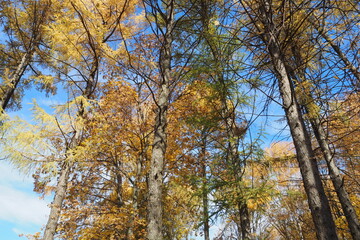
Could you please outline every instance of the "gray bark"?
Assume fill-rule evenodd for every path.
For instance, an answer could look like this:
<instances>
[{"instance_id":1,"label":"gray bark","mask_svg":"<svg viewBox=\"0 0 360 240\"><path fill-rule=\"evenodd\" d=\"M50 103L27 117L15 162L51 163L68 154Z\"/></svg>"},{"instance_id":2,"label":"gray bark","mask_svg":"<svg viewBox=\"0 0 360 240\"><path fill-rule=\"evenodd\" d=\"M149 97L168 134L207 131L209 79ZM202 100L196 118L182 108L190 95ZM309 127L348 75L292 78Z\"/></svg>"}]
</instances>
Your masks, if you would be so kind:
<instances>
[{"instance_id":1,"label":"gray bark","mask_svg":"<svg viewBox=\"0 0 360 240\"><path fill-rule=\"evenodd\" d=\"M0 101L1 111L4 111L7 107L9 102L13 95L15 90L21 79L24 73L32 58L33 52L33 51L29 52L24 53L22 58L17 68L10 79L10 81L7 85L3 87L2 92L2 96L0 97Z\"/></svg>"},{"instance_id":2,"label":"gray bark","mask_svg":"<svg viewBox=\"0 0 360 240\"><path fill-rule=\"evenodd\" d=\"M44 230L43 240L53 240L56 232L56 230L60 216L62 205L66 195L67 185L68 180L70 172L71 164L67 162L65 162L61 170L60 174L56 188L54 199L51 205L51 209L47 224L46 225L45 232Z\"/></svg>"},{"instance_id":3,"label":"gray bark","mask_svg":"<svg viewBox=\"0 0 360 240\"><path fill-rule=\"evenodd\" d=\"M160 52L159 63L161 76L159 81L159 90L157 98L155 101L157 106L156 111L153 145L148 178L148 215L147 238L149 240L159 240L163 239L162 229L163 227L163 206L162 202L163 188L164 163L167 144L167 115L170 97L171 66L172 38L172 33L174 25L174 0L166 1L166 6L165 13L163 13L162 19L165 23L164 32ZM158 12L158 8L151 6L156 15ZM159 23L157 21L158 26L156 27L160 28Z\"/></svg>"},{"instance_id":4,"label":"gray bark","mask_svg":"<svg viewBox=\"0 0 360 240\"><path fill-rule=\"evenodd\" d=\"M283 100L283 104L293 140L296 149L297 157L303 180L306 193L307 193L309 205L312 213L313 220L315 224L318 239L331 240L337 238L335 225L333 221L328 200L325 194L324 188L322 184L319 172L311 145L310 138L305 127L304 121L295 96L291 80L289 78L278 47L274 42L275 39L271 39L269 45L269 51L271 55L275 70L278 74L278 78L280 93Z\"/></svg>"},{"instance_id":5,"label":"gray bark","mask_svg":"<svg viewBox=\"0 0 360 240\"><path fill-rule=\"evenodd\" d=\"M150 240L162 240L162 222L163 211L162 196L163 174L165 157L166 149L166 143L167 135L166 131L167 119L167 112L169 96L168 79L164 75L164 82L161 87L160 94L157 103L158 107L156 111L156 117L155 124L153 145L148 181L148 189L149 193L148 206L148 223L147 230L148 228L147 237Z\"/></svg>"},{"instance_id":6,"label":"gray bark","mask_svg":"<svg viewBox=\"0 0 360 240\"><path fill-rule=\"evenodd\" d=\"M283 102L283 106L296 150L297 160L298 161L309 205L316 230L317 238L323 240L334 240L338 239L328 200L325 193L316 162L309 135L305 127L304 120L298 103L295 94L293 84L289 76L277 37L274 24L272 21L271 5L270 1L266 1L260 7L260 11L264 26L265 33L263 37L263 41L267 45L269 53L271 57L272 64L277 76L280 93Z\"/></svg>"},{"instance_id":7,"label":"gray bark","mask_svg":"<svg viewBox=\"0 0 360 240\"><path fill-rule=\"evenodd\" d=\"M328 167L329 171L330 178L332 182L339 200L345 216L347 220L351 235L352 235L353 239L360 239L360 227L358 217L347 192L344 185L344 179L335 163L332 152L329 145L327 135L318 117L314 117L309 119L316 138ZM357 79L360 84L360 76L356 69L342 52L340 49L320 27L316 22L309 19L310 23L314 26L321 36L328 42L338 55L339 57L344 63L351 71ZM301 54L297 54L295 53L298 57L299 65L298 63L299 68L302 65ZM313 99L312 93L309 93L309 97ZM305 108L307 112L309 111L306 104ZM296 72L290 71L294 74ZM295 78L297 76L291 75Z\"/></svg>"},{"instance_id":8,"label":"gray bark","mask_svg":"<svg viewBox=\"0 0 360 240\"><path fill-rule=\"evenodd\" d=\"M208 196L208 190L207 184L208 184L207 180L206 167L206 147L207 140L206 133L203 129L202 134L201 155L200 159L202 183L202 192L203 212L203 224L204 240L210 240L210 236L209 215L209 208L208 203L209 205Z\"/></svg>"},{"instance_id":9,"label":"gray bark","mask_svg":"<svg viewBox=\"0 0 360 240\"><path fill-rule=\"evenodd\" d=\"M148 182L149 199L148 200L148 223L147 230L148 228L147 238L150 240L162 240L162 218L163 214L162 197L163 172L164 168L164 164L166 149L166 140L167 136L166 131L166 125L167 111L169 90L168 87L163 85L158 101L158 107L156 113L155 127L154 134L153 147L151 159L150 164L150 168Z\"/></svg>"},{"instance_id":10,"label":"gray bark","mask_svg":"<svg viewBox=\"0 0 360 240\"><path fill-rule=\"evenodd\" d=\"M353 239L360 239L360 226L357 214L351 202L348 194L345 188L344 183L344 179L340 172L339 168L336 165L326 137L326 134L321 124L319 119L311 119L311 124L314 130L315 135L327 164L329 170L329 174L337 195L342 207L345 216L347 220L351 235L352 235Z\"/></svg>"},{"instance_id":11,"label":"gray bark","mask_svg":"<svg viewBox=\"0 0 360 240\"><path fill-rule=\"evenodd\" d=\"M324 188L322 184L319 172L311 145L310 138L305 127L304 121L294 94L292 83L287 74L284 63L281 59L280 54L277 47L270 43L269 50L272 56L274 66L278 75L279 87L288 123L296 150L297 158L303 179L305 191L306 191L310 208L312 213L313 220L315 224L318 239L337 239L336 231L335 225L333 221L328 200L325 194Z\"/></svg>"}]
</instances>

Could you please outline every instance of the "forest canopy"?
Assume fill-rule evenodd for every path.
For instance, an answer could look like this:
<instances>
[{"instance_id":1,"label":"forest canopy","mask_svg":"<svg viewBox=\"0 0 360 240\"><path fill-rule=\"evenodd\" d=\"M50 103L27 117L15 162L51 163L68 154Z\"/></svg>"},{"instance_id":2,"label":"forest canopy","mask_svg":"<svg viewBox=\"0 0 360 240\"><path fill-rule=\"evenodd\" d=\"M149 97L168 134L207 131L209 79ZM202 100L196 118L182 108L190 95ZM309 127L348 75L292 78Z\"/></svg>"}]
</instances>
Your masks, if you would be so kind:
<instances>
[{"instance_id":1,"label":"forest canopy","mask_svg":"<svg viewBox=\"0 0 360 240\"><path fill-rule=\"evenodd\" d=\"M360 206L359 163L360 109L359 102L360 76L359 47L360 31L360 5L358 1L246 0L234 1L220 0L0 0L1 45L0 50L1 158L26 174L32 175L36 194L53 197L47 223L33 235L28 235L28 239L146 239L150 240L175 239L328 239L360 239ZM24 96L34 90L45 93L49 99L62 99L47 108L38 103L40 94L35 96L31 105L32 116L14 117L13 111L21 111Z\"/></svg>"}]
</instances>

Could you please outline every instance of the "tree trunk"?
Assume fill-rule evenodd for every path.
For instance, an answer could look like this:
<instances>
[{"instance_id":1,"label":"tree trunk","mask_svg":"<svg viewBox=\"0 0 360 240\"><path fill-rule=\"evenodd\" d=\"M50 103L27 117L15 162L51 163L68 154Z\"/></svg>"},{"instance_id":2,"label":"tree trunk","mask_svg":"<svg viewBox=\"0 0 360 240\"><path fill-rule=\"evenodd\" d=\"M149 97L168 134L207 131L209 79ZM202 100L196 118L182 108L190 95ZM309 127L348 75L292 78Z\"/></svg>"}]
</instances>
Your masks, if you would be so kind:
<instances>
[{"instance_id":1,"label":"tree trunk","mask_svg":"<svg viewBox=\"0 0 360 240\"><path fill-rule=\"evenodd\" d=\"M147 238L149 240L162 240L163 214L163 205L162 201L163 189L163 176L165 156L167 144L167 132L167 115L170 97L171 64L172 38L172 33L174 25L174 0L166 1L165 15L163 12L162 20L165 22L164 33L161 46L159 59L160 75L161 73L157 99L155 101L157 106L156 111L153 145L148 178L148 215ZM156 6L150 5L156 15L159 11ZM161 28L160 22L156 22L157 28Z\"/></svg>"},{"instance_id":2,"label":"tree trunk","mask_svg":"<svg viewBox=\"0 0 360 240\"><path fill-rule=\"evenodd\" d=\"M69 161L68 157L69 156L65 155L64 163L60 171L60 175L58 181L56 189L53 203L51 205L51 209L47 224L45 229L44 234L43 240L53 240L59 220L64 198L65 198L67 189L67 183L69 178L71 167L73 167L74 163ZM92 98L92 95L96 86L97 81L95 77L95 73L98 69L98 59L95 59L92 66L89 76L91 77L85 80L86 84L83 96L88 99ZM82 133L84 129L81 126L79 130L74 125L74 134L70 141L66 147L66 151L72 150L78 146L82 139ZM84 99L79 104L79 109L77 113L77 117L82 118L86 118Z\"/></svg>"},{"instance_id":3,"label":"tree trunk","mask_svg":"<svg viewBox=\"0 0 360 240\"><path fill-rule=\"evenodd\" d=\"M1 97L0 100L1 111L4 111L7 107L9 102L13 95L15 90L21 79L25 71L31 60L33 53L31 52L25 52L23 56L13 75L10 80L10 83L7 84L7 86L4 86L5 89L1 91L3 92Z\"/></svg>"},{"instance_id":4,"label":"tree trunk","mask_svg":"<svg viewBox=\"0 0 360 240\"><path fill-rule=\"evenodd\" d=\"M309 205L316 230L317 238L323 240L334 240L338 239L328 200L326 196L314 155L311 144L311 140L307 131L305 125L301 111L295 95L293 84L288 73L277 37L274 24L272 21L271 2L267 0L259 8L264 26L265 33L263 37L264 42L268 48L269 53L271 57L272 64L277 76L280 94L282 98L284 108L287 120L296 150L297 157Z\"/></svg>"},{"instance_id":5,"label":"tree trunk","mask_svg":"<svg viewBox=\"0 0 360 240\"><path fill-rule=\"evenodd\" d=\"M269 50L275 70L278 76L278 82L281 96L283 100L283 104L293 140L296 149L297 157L303 180L305 190L308 196L308 200L316 230L318 239L330 240L337 239L334 222L331 213L329 204L321 180L319 172L311 145L310 138L305 127L304 121L298 104L295 95L291 80L289 78L283 61L280 53L280 49L275 42L274 36L272 34L269 44Z\"/></svg>"},{"instance_id":6,"label":"tree trunk","mask_svg":"<svg viewBox=\"0 0 360 240\"><path fill-rule=\"evenodd\" d=\"M33 25L31 36L29 43L23 47L27 50L22 54L21 60L16 69L10 77L6 87L5 85L2 90L2 94L0 97L0 107L1 107L0 111L3 112L7 108L8 104L13 96L14 92L18 85L28 66L32 60L34 52L38 45L41 38L41 31L42 26L46 23L48 13L51 6L51 1L44 2L40 3L35 1L33 3L37 10L37 4L40 4L42 8L41 10L34 12L34 18L37 20L34 20Z\"/></svg>"},{"instance_id":7,"label":"tree trunk","mask_svg":"<svg viewBox=\"0 0 360 240\"><path fill-rule=\"evenodd\" d=\"M341 174L339 169L336 165L334 160L332 151L330 149L327 136L318 116L314 117L310 117L309 119L316 138L328 167L330 177L336 192L345 216L346 217L351 234L354 239L360 239L360 227L358 217L349 197L344 185L344 180ZM327 40L330 45L334 45L327 35L322 31L321 31L319 26L312 21L311 22L322 36ZM341 55L338 56L343 60L347 67L354 70L354 66L349 62L345 55L342 55L342 52L337 52ZM302 66L303 64L300 53L295 53L296 56L298 56L298 68ZM291 75L294 79L298 78L295 75L295 71L291 70L292 75ZM306 112L309 113L308 105L306 103L304 106ZM315 99L310 92L307 97L310 99ZM355 77L359 77L358 79L360 84L360 76L355 74L358 73L353 71ZM334 50L341 50L336 46ZM304 73L301 73L302 77L305 79ZM296 51L300 51L297 48Z\"/></svg>"},{"instance_id":8,"label":"tree trunk","mask_svg":"<svg viewBox=\"0 0 360 240\"><path fill-rule=\"evenodd\" d=\"M278 79L280 91L287 119L290 129L294 144L296 149L297 157L303 180L306 193L307 193L309 205L312 213L313 220L315 224L318 239L337 239L336 231L335 225L333 221L328 201L321 180L319 172L311 145L310 138L307 132L296 98L295 98L292 84L286 72L285 66L281 59L277 48L274 48L274 44L270 44L269 49L273 59L274 66L278 75Z\"/></svg>"},{"instance_id":9,"label":"tree trunk","mask_svg":"<svg viewBox=\"0 0 360 240\"><path fill-rule=\"evenodd\" d=\"M51 205L51 209L46 226L44 233L43 240L53 240L56 232L56 230L58 223L63 202L65 198L66 194L67 184L70 172L71 164L67 162L65 162L61 170L56 189L54 199Z\"/></svg>"},{"instance_id":10,"label":"tree trunk","mask_svg":"<svg viewBox=\"0 0 360 240\"><path fill-rule=\"evenodd\" d=\"M71 169L74 165L74 162L69 162L67 154L60 171L60 175L58 181L53 201L51 205L51 209L43 236L43 240L53 240L56 233L56 229L59 221L64 199L65 199L67 191L67 185ZM75 133L70 143L67 147L67 151L74 148L78 145L81 140L81 130L75 130ZM83 112L82 109L78 112Z\"/></svg>"},{"instance_id":11,"label":"tree trunk","mask_svg":"<svg viewBox=\"0 0 360 240\"><path fill-rule=\"evenodd\" d=\"M336 165L327 140L325 131L321 125L320 120L317 118L310 120L317 140L319 144L323 154L324 158L325 158L331 179L344 213L347 220L351 235L352 235L353 239L360 239L360 226L357 214L351 202L348 194L345 188L344 183L344 179L340 172L339 168Z\"/></svg>"},{"instance_id":12,"label":"tree trunk","mask_svg":"<svg viewBox=\"0 0 360 240\"><path fill-rule=\"evenodd\" d=\"M238 203L238 207L240 216L241 236L241 239L244 240L249 240L250 238L250 219L249 214L248 207L245 201Z\"/></svg>"},{"instance_id":13,"label":"tree trunk","mask_svg":"<svg viewBox=\"0 0 360 240\"><path fill-rule=\"evenodd\" d=\"M164 164L166 149L166 143L167 135L166 131L167 121L167 112L169 97L168 79L165 73L163 82L161 85L160 93L157 104L155 125L154 134L153 146L148 180L148 189L149 193L148 206L148 223L147 230L148 228L147 237L150 240L162 240L162 227L163 223L162 219L163 213L162 194L163 176Z\"/></svg>"},{"instance_id":14,"label":"tree trunk","mask_svg":"<svg viewBox=\"0 0 360 240\"><path fill-rule=\"evenodd\" d=\"M209 220L209 216L208 197L208 193L206 167L206 145L207 139L206 134L206 130L202 130L202 140L200 157L202 184L202 192L203 212L203 224L204 240L210 240L210 236L209 229L210 231Z\"/></svg>"}]
</instances>

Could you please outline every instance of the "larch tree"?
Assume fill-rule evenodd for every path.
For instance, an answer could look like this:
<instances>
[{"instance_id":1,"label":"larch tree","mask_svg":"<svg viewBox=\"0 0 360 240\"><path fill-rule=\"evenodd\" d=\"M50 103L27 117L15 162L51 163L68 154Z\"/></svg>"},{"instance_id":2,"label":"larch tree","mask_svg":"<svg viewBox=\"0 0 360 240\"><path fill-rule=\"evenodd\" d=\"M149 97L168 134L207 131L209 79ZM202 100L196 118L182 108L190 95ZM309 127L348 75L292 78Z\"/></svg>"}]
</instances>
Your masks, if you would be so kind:
<instances>
[{"instance_id":1,"label":"larch tree","mask_svg":"<svg viewBox=\"0 0 360 240\"><path fill-rule=\"evenodd\" d=\"M54 146L50 149L41 154L34 146L36 138L28 143L28 150L34 151L34 154L28 153L28 157L23 162L29 161L28 165L38 165L40 175L45 175L45 185L39 175L35 174L36 182L36 187L40 192L47 191L47 179L58 172L57 186L55 188L55 194L47 224L42 238L47 240L54 239L63 202L66 194L69 177L79 159L75 158L77 149L86 135L86 129L82 126L89 116L90 101L94 98L100 73L101 63L104 55L115 57L121 54L121 30L123 35L130 34L125 29L135 24L123 23L134 12L134 6L129 4L129 1L121 2L116 1L98 2L91 1L87 2L67 1L63 2L48 2L52 5L37 6L38 2L34 5L29 4L29 7L24 7L36 21L28 21L32 27L28 32L19 30L19 37L31 43L26 49L24 61L15 81L20 79L29 63L35 50L43 54L39 57L44 65L57 76L46 78L40 76L40 78L49 79L59 78L68 90L69 101L64 106L69 106L68 111L59 111L63 115L55 117L49 117L49 124L42 123L46 126L53 124L58 128L57 136L48 136L54 129L48 131L46 136L40 131L32 133L41 135L51 143L43 146ZM23 154L18 152L24 149L12 149L11 157L20 164L27 165L18 161ZM52 9L51 20L45 21L47 16L46 6ZM105 42L116 39L115 50ZM41 49L38 42L41 35L47 36L41 42ZM40 116L37 120L42 121L46 118ZM13 25L19 24L14 17ZM66 119L69 121L64 123L59 119ZM50 154L56 148L58 153ZM12 92L15 85L11 83ZM36 112L40 112L37 107L35 107ZM20 16L27 16L25 12ZM31 29L35 30L32 36ZM23 134L16 131L16 134ZM38 6L39 12L44 14L38 14ZM44 6L45 10L41 11ZM30 36L26 35L30 32Z\"/></svg>"},{"instance_id":2,"label":"larch tree","mask_svg":"<svg viewBox=\"0 0 360 240\"><path fill-rule=\"evenodd\" d=\"M52 40L50 43L50 50L55 57L55 69L61 69L59 73L68 78L75 87L73 89L78 110L75 114L74 119L78 124L73 125L73 131L65 141L66 147L65 160L61 163L55 194L47 224L44 233L43 239L49 240L54 239L58 223L63 202L66 195L68 181L71 170L75 165L77 159L73 159L77 148L84 139L85 134L85 130L81 123L88 119L89 104L88 101L94 98L98 83L102 60L106 54L114 59L114 54L118 54L122 51L119 45L115 52L107 43L111 39L116 38L118 39L121 35L122 22L132 14L134 10L134 6L129 5L128 1L122 2L104 1L94 2L78 2L70 1L59 6L59 11L54 22L47 28L48 33L52 35ZM65 66L66 72L62 72L61 66ZM66 14L60 11L63 10Z\"/></svg>"},{"instance_id":3,"label":"larch tree","mask_svg":"<svg viewBox=\"0 0 360 240\"><path fill-rule=\"evenodd\" d=\"M148 30L136 40L139 44L142 40L149 39L142 45L138 45L138 49L145 52L140 57L140 61L145 56L149 56L143 64L137 59L131 59L131 54L134 49L128 47L130 72L134 73L147 87L150 92L155 105L155 116L151 154L148 176L148 213L147 238L150 240L159 240L164 238L164 222L163 224L164 210L163 200L164 194L164 182L166 175L165 164L170 160L166 158L169 133L168 132L168 113L171 102L180 94L182 88L180 83L183 79L186 72L186 66L193 50L188 46L192 46L193 39L184 35L179 29L182 24L182 19L186 17L187 11L192 6L186 6L183 10L179 3L173 0L166 1L144 0L143 7L148 25ZM146 47L153 48L146 51ZM182 86L187 85L182 82Z\"/></svg>"},{"instance_id":4,"label":"larch tree","mask_svg":"<svg viewBox=\"0 0 360 240\"><path fill-rule=\"evenodd\" d=\"M39 89L43 88L49 91L54 91L51 79L41 78L36 81L30 78L26 79L25 73L30 69L31 64L36 64L35 55L44 37L44 28L49 21L52 9L52 4L51 0L38 1L0 1L2 7L1 12L1 26L5 36L6 41L1 46L1 51L0 55L3 66L1 70L1 88L0 105L3 112L9 107L19 107L21 101L20 96L23 94L24 86L29 84L33 80L34 85L40 86ZM32 76L38 77L35 71Z\"/></svg>"},{"instance_id":5,"label":"larch tree","mask_svg":"<svg viewBox=\"0 0 360 240\"><path fill-rule=\"evenodd\" d=\"M205 51L210 51L210 56L200 58L204 61L204 65L210 67L202 74L208 74L207 82L214 87L220 101L221 109L218 109L219 119L223 127L224 135L221 147L224 152L222 164L225 164L226 168L234 174L233 182L242 182L242 175L246 164L240 156L239 148L247 129L247 123L243 118L241 122L236 106L244 104L244 96L241 96L241 92L236 92L240 89L241 82L236 72L239 70L242 63L237 54L239 48L239 41L232 35L226 32L233 27L232 23L228 24L226 21L230 14L223 10L229 8L230 3L225 2L221 5L215 1L199 1L199 12L201 23L200 35L203 39ZM237 223L241 239L250 239L250 218L247 206L246 199L239 196L237 200L235 200L238 213L236 214L238 218Z\"/></svg>"},{"instance_id":6,"label":"larch tree","mask_svg":"<svg viewBox=\"0 0 360 240\"><path fill-rule=\"evenodd\" d=\"M241 3L244 10L254 31L262 34L257 35L260 42L266 46L264 50L270 59L271 69L277 79L283 106L287 120L296 150L297 158L300 168L309 205L315 225L318 239L337 239L336 229L331 212L328 200L320 177L320 173L317 165L309 133L306 127L304 118L298 100L299 96L297 96L291 74L287 66L285 55L286 39L280 38L287 35L287 24L294 24L293 22L289 22L283 19L292 11L297 11L297 9L292 9L291 3L285 1L281 2L263 1L248 1ZM295 37L298 32L294 31L292 37Z\"/></svg>"},{"instance_id":7,"label":"larch tree","mask_svg":"<svg viewBox=\"0 0 360 240\"><path fill-rule=\"evenodd\" d=\"M318 93L317 95L322 92L318 77L314 77L314 68L319 65L317 54L319 53L313 51L311 44L311 39L307 39L304 32L301 38L297 38L288 39L287 44L292 46L288 54L294 56L287 59L286 67L290 70L291 76L296 85L295 90L298 96L299 102L305 113L305 120L309 121L320 149L326 162L330 177L343 210L345 216L347 220L350 231L354 239L360 238L360 227L358 217L349 197L348 193L345 188L343 177L338 167L335 162L334 153L331 149L329 142L328 135L321 121L320 114L326 114L326 110L321 108L318 103L322 100L315 97L312 92ZM327 27L324 23L322 27L313 20L317 16L317 11L311 10L307 15L301 15L306 22L299 26L300 29L304 29L314 27L321 37L326 41L337 54L338 57L353 75L356 80L358 76L354 66L342 52L339 47L335 47L333 43L325 33L323 29ZM316 21L326 20L326 16L321 16L321 19L317 19ZM338 94L334 89L329 94ZM334 65L332 71L337 71L337 67ZM354 28L348 24L347 23L346 28ZM352 84L357 81L349 80ZM302 45L302 50L301 52L299 46Z\"/></svg>"}]
</instances>

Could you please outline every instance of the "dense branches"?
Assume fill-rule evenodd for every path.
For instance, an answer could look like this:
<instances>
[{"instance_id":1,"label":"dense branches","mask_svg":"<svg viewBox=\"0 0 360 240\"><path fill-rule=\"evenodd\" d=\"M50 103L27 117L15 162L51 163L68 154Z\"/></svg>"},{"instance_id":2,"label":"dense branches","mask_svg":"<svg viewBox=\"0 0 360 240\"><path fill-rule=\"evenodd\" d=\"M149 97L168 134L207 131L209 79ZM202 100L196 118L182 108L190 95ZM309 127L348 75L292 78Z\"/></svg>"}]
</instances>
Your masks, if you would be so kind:
<instances>
[{"instance_id":1,"label":"dense branches","mask_svg":"<svg viewBox=\"0 0 360 240\"><path fill-rule=\"evenodd\" d=\"M308 239L317 239L359 238L358 153L358 126L359 50L359 5L353 1L250 0L246 1L178 0L156 1L117 0L55 1L1 1L1 25L6 41L0 46L2 126L2 154L18 167L29 172L34 169L35 190L42 194L55 193L43 239L147 239L152 240L188 238L193 232L201 232L206 240L211 239L212 225L219 227L218 238L253 239ZM4 110L21 105L20 96L30 84L54 94L57 87L64 102L47 112L34 102L34 122L7 117ZM270 121L268 112L281 112L281 125L286 119L285 136L293 138L291 143L274 143L265 138L261 127ZM274 129L266 129L274 140Z\"/></svg>"}]
</instances>

